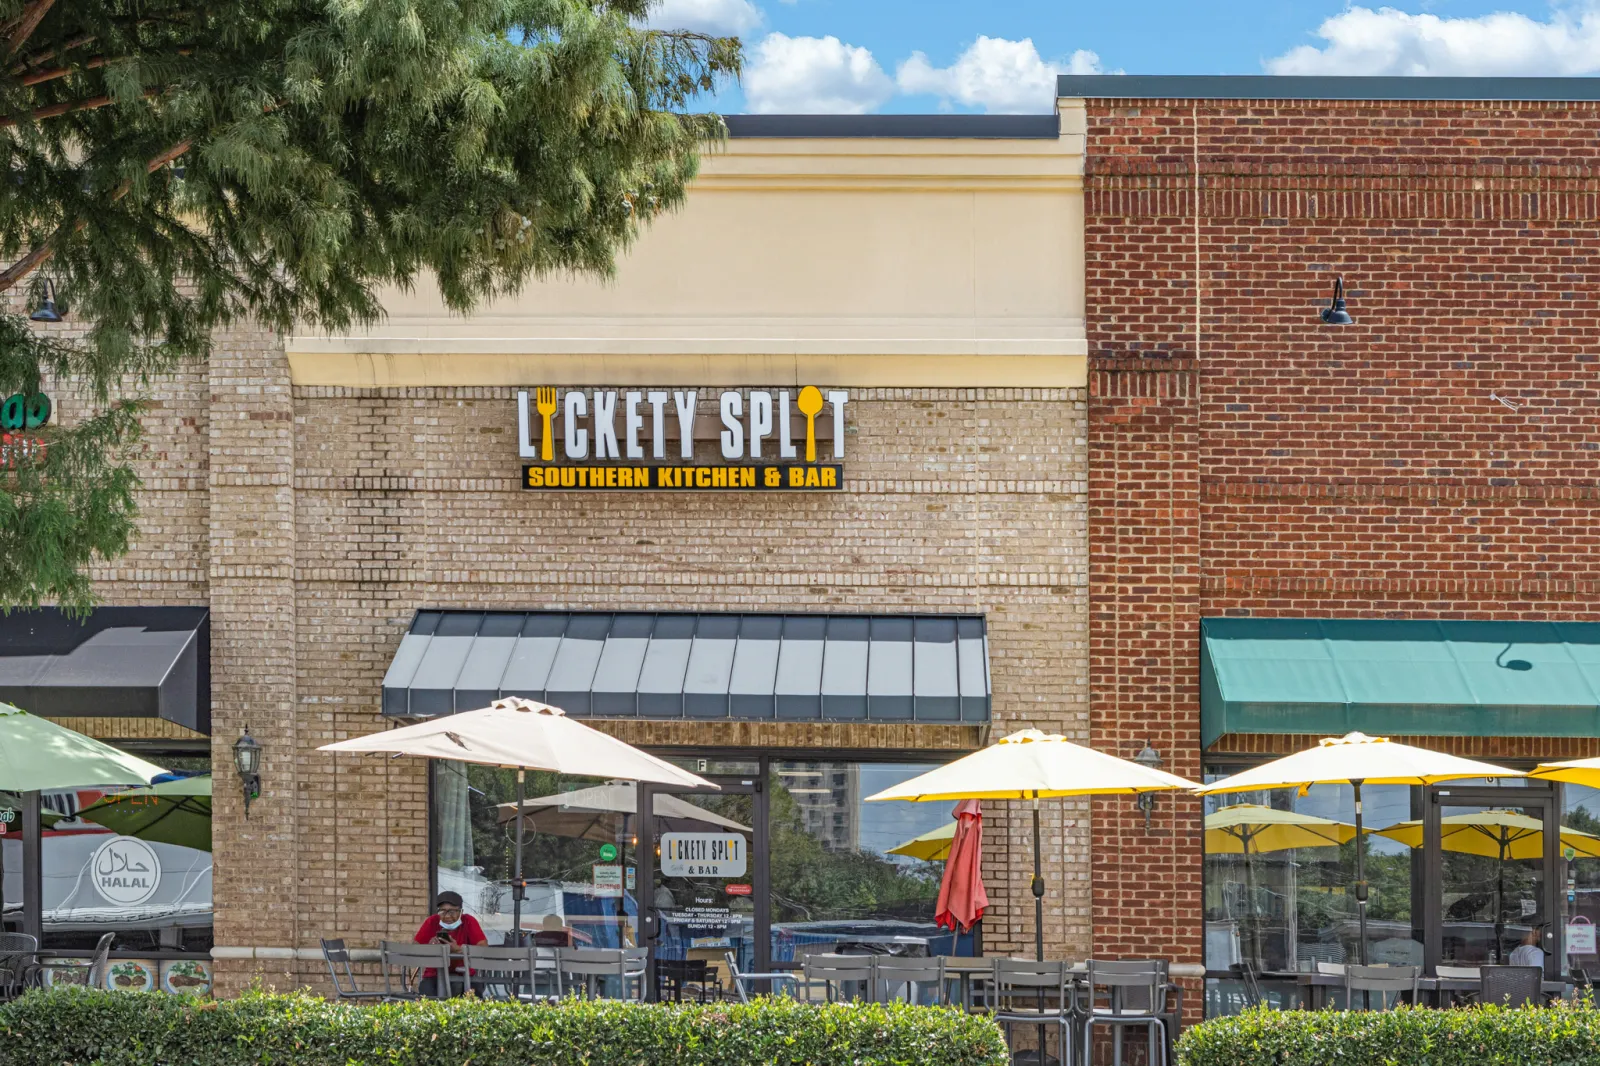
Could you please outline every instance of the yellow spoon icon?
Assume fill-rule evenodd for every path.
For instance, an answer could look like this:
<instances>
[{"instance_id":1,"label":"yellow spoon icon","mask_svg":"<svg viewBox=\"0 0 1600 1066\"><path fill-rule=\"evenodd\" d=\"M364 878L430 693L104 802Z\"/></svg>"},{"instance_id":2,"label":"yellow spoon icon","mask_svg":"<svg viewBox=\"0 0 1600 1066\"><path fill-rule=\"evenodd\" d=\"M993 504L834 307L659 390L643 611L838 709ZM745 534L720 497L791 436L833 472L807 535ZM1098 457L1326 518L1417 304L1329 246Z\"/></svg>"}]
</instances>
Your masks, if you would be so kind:
<instances>
[{"instance_id":1,"label":"yellow spoon icon","mask_svg":"<svg viewBox=\"0 0 1600 1066\"><path fill-rule=\"evenodd\" d=\"M807 418L806 435L806 462L816 462L815 417L823 408L823 396L815 386L807 386L800 391L797 400L797 407Z\"/></svg>"}]
</instances>

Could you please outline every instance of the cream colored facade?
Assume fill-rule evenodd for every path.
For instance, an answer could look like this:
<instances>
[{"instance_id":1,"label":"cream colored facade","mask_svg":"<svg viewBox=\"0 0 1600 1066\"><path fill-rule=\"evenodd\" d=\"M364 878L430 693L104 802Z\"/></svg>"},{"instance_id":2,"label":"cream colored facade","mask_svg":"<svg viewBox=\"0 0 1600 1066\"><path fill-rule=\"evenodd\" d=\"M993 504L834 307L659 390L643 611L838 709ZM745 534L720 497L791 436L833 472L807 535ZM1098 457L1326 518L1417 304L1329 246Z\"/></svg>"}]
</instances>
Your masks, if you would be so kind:
<instances>
[{"instance_id":1,"label":"cream colored facade","mask_svg":"<svg viewBox=\"0 0 1600 1066\"><path fill-rule=\"evenodd\" d=\"M553 278L463 317L450 314L431 285L386 295L387 320L370 331L337 338L304 333L287 339L294 384L363 387L446 385L519 385L554 380L576 384L798 385L821 380L841 385L931 387L1084 387L1086 356L1082 184L1084 123L1081 105L1062 111L1062 136L1052 140L735 137L706 159L684 210L658 219L621 259L614 281Z\"/></svg>"},{"instance_id":2,"label":"cream colored facade","mask_svg":"<svg viewBox=\"0 0 1600 1066\"><path fill-rule=\"evenodd\" d=\"M256 974L277 985L324 982L316 939L338 935L359 946L409 934L426 911L430 869L427 771L415 761L328 756L318 745L380 729L381 680L417 608L984 614L988 626L994 733L1030 726L1087 737L1087 487L1081 110L1065 110L1058 138L736 137L707 162L683 212L658 221L623 258L614 282L548 280L465 319L447 314L428 290L391 296L387 320L360 336L233 334L220 338L213 361L156 384L146 459L142 533L133 553L98 574L108 603L210 605L218 987L237 988ZM823 493L531 493L520 488L516 392L551 384L849 388L843 490ZM992 729L965 725L635 721L602 725L649 747L832 751L842 760L888 750L943 756L981 745ZM1046 809L1047 944L1075 958L1089 951L1088 816L1081 803ZM989 951L1021 950L1033 940L1028 822L993 804L986 833ZM244 817L228 749L246 726L263 745L262 794Z\"/></svg>"}]
</instances>

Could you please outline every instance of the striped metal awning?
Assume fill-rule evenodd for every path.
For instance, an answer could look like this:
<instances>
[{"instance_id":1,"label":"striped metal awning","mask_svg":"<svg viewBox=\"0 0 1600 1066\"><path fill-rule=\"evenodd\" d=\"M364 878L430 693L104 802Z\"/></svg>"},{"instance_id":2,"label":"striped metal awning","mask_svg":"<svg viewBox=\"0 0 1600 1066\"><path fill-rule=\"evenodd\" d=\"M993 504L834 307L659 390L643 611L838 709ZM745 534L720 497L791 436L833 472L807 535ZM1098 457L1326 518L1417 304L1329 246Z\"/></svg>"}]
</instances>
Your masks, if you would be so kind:
<instances>
[{"instance_id":1,"label":"striped metal awning","mask_svg":"<svg viewBox=\"0 0 1600 1066\"><path fill-rule=\"evenodd\" d=\"M400 717L431 717L484 707L498 697L519 696L550 703L574 715L607 718L987 722L991 711L985 619L980 616L450 611L418 610L383 681L383 714Z\"/></svg>"}]
</instances>

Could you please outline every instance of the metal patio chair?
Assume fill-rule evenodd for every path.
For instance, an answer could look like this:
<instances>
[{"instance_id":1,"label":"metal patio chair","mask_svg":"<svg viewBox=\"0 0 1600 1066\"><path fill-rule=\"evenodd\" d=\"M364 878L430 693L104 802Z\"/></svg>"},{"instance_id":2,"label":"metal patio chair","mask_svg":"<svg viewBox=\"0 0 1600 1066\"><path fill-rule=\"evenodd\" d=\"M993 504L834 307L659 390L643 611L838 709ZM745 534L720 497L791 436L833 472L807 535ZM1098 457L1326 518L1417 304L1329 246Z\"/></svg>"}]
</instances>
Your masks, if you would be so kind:
<instances>
[{"instance_id":1,"label":"metal patio chair","mask_svg":"<svg viewBox=\"0 0 1600 1066\"><path fill-rule=\"evenodd\" d=\"M1067 962L996 958L986 998L994 1021L1002 1027L1008 1048L1015 1046L1010 1033L1015 1025L1024 1025L1036 1028L1039 1039L1036 1062L1046 1064L1047 1031L1053 1028L1057 1035L1057 1063L1068 1066L1075 1061L1074 1019L1078 1016L1076 987ZM1013 1062L1019 1057L1013 1052Z\"/></svg>"},{"instance_id":2,"label":"metal patio chair","mask_svg":"<svg viewBox=\"0 0 1600 1066\"><path fill-rule=\"evenodd\" d=\"M362 989L355 976L346 942L342 939L319 939L320 947L338 999L359 1002L383 1001L395 998L385 989Z\"/></svg>"},{"instance_id":3,"label":"metal patio chair","mask_svg":"<svg viewBox=\"0 0 1600 1066\"><path fill-rule=\"evenodd\" d=\"M561 996L581 995L591 998L615 998L627 1001L643 1001L648 971L648 948L626 949L555 949ZM607 991L608 979L616 979L618 995L612 997Z\"/></svg>"},{"instance_id":4,"label":"metal patio chair","mask_svg":"<svg viewBox=\"0 0 1600 1066\"><path fill-rule=\"evenodd\" d=\"M400 942L382 941L380 953L386 988L391 989L389 999L422 999L417 983L425 969L434 969L438 975L436 997L441 1000L449 998L454 982L450 969L453 959L447 945L439 944L420 944L409 941Z\"/></svg>"},{"instance_id":5,"label":"metal patio chair","mask_svg":"<svg viewBox=\"0 0 1600 1066\"><path fill-rule=\"evenodd\" d=\"M511 1000L528 1002L536 999L536 979L539 972L533 947L468 945L463 948L464 965L475 985L483 989L485 998Z\"/></svg>"},{"instance_id":6,"label":"metal patio chair","mask_svg":"<svg viewBox=\"0 0 1600 1066\"><path fill-rule=\"evenodd\" d=\"M1168 1001L1171 985L1165 960L1126 960L1122 961L1088 961L1085 979L1085 999L1082 1017L1082 1049L1087 1062L1092 1056L1094 1026L1111 1027L1113 1034L1113 1063L1118 1066L1122 1063L1123 1031L1130 1027L1144 1028L1148 1042L1150 1063L1172 1066L1177 1018Z\"/></svg>"},{"instance_id":7,"label":"metal patio chair","mask_svg":"<svg viewBox=\"0 0 1600 1066\"><path fill-rule=\"evenodd\" d=\"M1347 1010L1370 1009L1371 993L1378 993L1379 1009L1388 1009L1390 994L1398 1001L1409 995L1409 1002L1416 1003L1421 968L1413 966L1368 966L1348 965L1345 970L1345 988ZM1362 994L1361 1007L1357 1008L1355 996L1358 992Z\"/></svg>"},{"instance_id":8,"label":"metal patio chair","mask_svg":"<svg viewBox=\"0 0 1600 1066\"><path fill-rule=\"evenodd\" d=\"M922 957L879 956L876 961L872 984L872 999L876 1002L888 1002L903 998L907 1003L944 1006L949 1003L944 956ZM924 989L930 990L931 995L924 995Z\"/></svg>"},{"instance_id":9,"label":"metal patio chair","mask_svg":"<svg viewBox=\"0 0 1600 1066\"><path fill-rule=\"evenodd\" d=\"M703 959L670 959L658 958L654 965L656 996L659 1001L681 1002L685 993L692 994L701 1004L721 998L721 984L711 963Z\"/></svg>"},{"instance_id":10,"label":"metal patio chair","mask_svg":"<svg viewBox=\"0 0 1600 1066\"><path fill-rule=\"evenodd\" d=\"M741 1003L749 1004L752 991L750 984L767 983L770 995L778 995L780 984L793 995L801 975L790 971L758 973L740 971L735 953L728 951L724 956L729 976L729 980Z\"/></svg>"},{"instance_id":11,"label":"metal patio chair","mask_svg":"<svg viewBox=\"0 0 1600 1066\"><path fill-rule=\"evenodd\" d=\"M1544 974L1541 967L1531 966L1493 965L1481 967L1480 975L1479 1004L1515 1008L1541 1005Z\"/></svg>"},{"instance_id":12,"label":"metal patio chair","mask_svg":"<svg viewBox=\"0 0 1600 1066\"><path fill-rule=\"evenodd\" d=\"M105 990L109 989L109 955L115 936L115 932L107 932L99 938L88 968L87 985L91 989Z\"/></svg>"},{"instance_id":13,"label":"metal patio chair","mask_svg":"<svg viewBox=\"0 0 1600 1066\"><path fill-rule=\"evenodd\" d=\"M871 999L876 956L866 955L815 954L805 956L803 963L803 978L809 1000L811 991L818 983L822 986L825 1000L831 1002Z\"/></svg>"},{"instance_id":14,"label":"metal patio chair","mask_svg":"<svg viewBox=\"0 0 1600 1066\"><path fill-rule=\"evenodd\" d=\"M36 978L38 971L38 940L30 934L16 933L0 933L0 1000L9 999L21 994Z\"/></svg>"},{"instance_id":15,"label":"metal patio chair","mask_svg":"<svg viewBox=\"0 0 1600 1066\"><path fill-rule=\"evenodd\" d=\"M1481 966L1455 966L1442 964L1435 967L1434 976L1442 980L1481 982ZM1466 1005L1477 1002L1479 990L1448 989L1439 988L1437 998L1438 1006L1457 1005Z\"/></svg>"}]
</instances>

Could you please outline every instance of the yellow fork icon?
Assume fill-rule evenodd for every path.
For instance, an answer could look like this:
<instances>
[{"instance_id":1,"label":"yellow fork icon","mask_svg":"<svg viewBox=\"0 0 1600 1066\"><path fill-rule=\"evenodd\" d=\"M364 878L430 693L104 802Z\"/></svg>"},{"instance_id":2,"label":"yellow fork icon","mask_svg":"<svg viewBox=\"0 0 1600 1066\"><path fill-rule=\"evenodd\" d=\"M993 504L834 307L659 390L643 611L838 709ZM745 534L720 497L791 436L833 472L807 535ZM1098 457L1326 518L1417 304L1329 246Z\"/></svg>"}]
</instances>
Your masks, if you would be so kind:
<instances>
[{"instance_id":1,"label":"yellow fork icon","mask_svg":"<svg viewBox=\"0 0 1600 1066\"><path fill-rule=\"evenodd\" d=\"M536 406L542 420L541 458L548 462L554 458L552 419L557 409L557 390L552 387L541 387L536 390Z\"/></svg>"}]
</instances>

